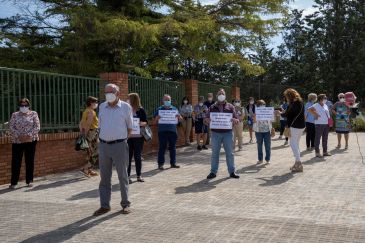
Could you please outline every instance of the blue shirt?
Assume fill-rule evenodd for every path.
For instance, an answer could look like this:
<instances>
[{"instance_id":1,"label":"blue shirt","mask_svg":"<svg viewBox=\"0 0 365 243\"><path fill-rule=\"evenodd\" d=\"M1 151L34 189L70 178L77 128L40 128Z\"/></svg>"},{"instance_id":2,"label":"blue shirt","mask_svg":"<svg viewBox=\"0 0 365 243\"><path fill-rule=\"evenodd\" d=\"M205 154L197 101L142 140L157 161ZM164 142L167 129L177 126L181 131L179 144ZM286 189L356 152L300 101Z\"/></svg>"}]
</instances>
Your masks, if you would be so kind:
<instances>
[{"instance_id":1,"label":"blue shirt","mask_svg":"<svg viewBox=\"0 0 365 243\"><path fill-rule=\"evenodd\" d=\"M158 132L172 132L177 133L177 125L173 124L158 124ZM160 109L161 110L179 110L175 107L173 106L171 106L168 108L165 107L165 106L161 106L155 111L154 116L155 118L158 114Z\"/></svg>"},{"instance_id":2,"label":"blue shirt","mask_svg":"<svg viewBox=\"0 0 365 243\"><path fill-rule=\"evenodd\" d=\"M315 104L312 102L307 102L305 106L305 112L306 122L311 123L315 123L315 119L313 115L307 110Z\"/></svg>"}]
</instances>

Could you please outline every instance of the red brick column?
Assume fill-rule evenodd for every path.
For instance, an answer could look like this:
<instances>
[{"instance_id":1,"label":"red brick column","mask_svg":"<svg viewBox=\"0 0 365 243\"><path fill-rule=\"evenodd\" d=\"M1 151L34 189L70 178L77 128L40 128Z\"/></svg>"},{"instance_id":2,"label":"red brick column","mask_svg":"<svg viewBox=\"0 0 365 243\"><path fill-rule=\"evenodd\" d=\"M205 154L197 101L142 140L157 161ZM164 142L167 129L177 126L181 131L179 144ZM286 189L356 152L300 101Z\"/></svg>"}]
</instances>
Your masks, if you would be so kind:
<instances>
[{"instance_id":1,"label":"red brick column","mask_svg":"<svg viewBox=\"0 0 365 243\"><path fill-rule=\"evenodd\" d=\"M125 100L127 99L128 91L128 74L124 73L114 72L111 72L107 73L102 73L100 74L100 78L108 83L112 83L117 85L119 87L120 91L120 96L119 94L120 99Z\"/></svg>"},{"instance_id":2,"label":"red brick column","mask_svg":"<svg viewBox=\"0 0 365 243\"><path fill-rule=\"evenodd\" d=\"M198 81L196 80L184 80L185 88L185 93L186 95L189 99L192 105L196 105L198 102L198 96L199 98L198 91Z\"/></svg>"},{"instance_id":3,"label":"red brick column","mask_svg":"<svg viewBox=\"0 0 365 243\"><path fill-rule=\"evenodd\" d=\"M232 86L231 93L231 98L234 99L240 99L240 87L238 86Z\"/></svg>"}]
</instances>

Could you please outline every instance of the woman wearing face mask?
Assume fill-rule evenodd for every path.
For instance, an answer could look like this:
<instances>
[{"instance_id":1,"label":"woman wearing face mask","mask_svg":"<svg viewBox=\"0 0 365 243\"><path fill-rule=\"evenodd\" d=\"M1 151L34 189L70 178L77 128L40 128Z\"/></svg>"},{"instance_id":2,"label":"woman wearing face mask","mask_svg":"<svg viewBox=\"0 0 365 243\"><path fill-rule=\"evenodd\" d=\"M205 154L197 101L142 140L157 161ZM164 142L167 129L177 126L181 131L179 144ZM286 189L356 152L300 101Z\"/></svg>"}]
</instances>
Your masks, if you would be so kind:
<instances>
[{"instance_id":1,"label":"woman wearing face mask","mask_svg":"<svg viewBox=\"0 0 365 243\"><path fill-rule=\"evenodd\" d=\"M12 171L10 189L15 189L18 183L20 172L23 155L23 153L25 157L26 173L26 183L28 187L32 186L33 179L34 165L34 160L36 148L37 141L39 140L38 134L40 130L40 123L39 118L37 112L30 110L30 102L27 98L23 98L18 102L19 107L19 111L13 113L11 117L10 124L10 130L12 145Z\"/></svg>"},{"instance_id":2,"label":"woman wearing face mask","mask_svg":"<svg viewBox=\"0 0 365 243\"><path fill-rule=\"evenodd\" d=\"M239 150L240 152L242 150L243 138L243 119L245 115L245 111L243 107L241 107L241 101L237 99L236 99L232 101L232 103L235 107L235 109L236 115L240 122L233 127L234 131L233 148L235 150L236 141L238 140L238 144Z\"/></svg>"},{"instance_id":3,"label":"woman wearing face mask","mask_svg":"<svg viewBox=\"0 0 365 243\"><path fill-rule=\"evenodd\" d=\"M87 164L80 171L87 176L96 176L99 174L93 170L97 167L98 159L98 153L97 149L98 139L98 132L97 130L99 122L98 123L98 118L95 111L98 106L98 99L94 97L89 96L86 101L87 106L82 115L82 118L80 124L80 131L85 137L88 143L89 147L87 151L87 159L86 157Z\"/></svg>"},{"instance_id":4,"label":"woman wearing face mask","mask_svg":"<svg viewBox=\"0 0 365 243\"><path fill-rule=\"evenodd\" d=\"M249 98L249 103L246 107L248 120L247 119L248 124L250 140L249 143L253 143L253 116L255 113L255 111L254 98L252 97Z\"/></svg>"},{"instance_id":5,"label":"woman wearing face mask","mask_svg":"<svg viewBox=\"0 0 365 243\"><path fill-rule=\"evenodd\" d=\"M199 103L195 106L194 107L194 111L193 115L195 122L195 132L197 136L197 148L199 151L203 149L205 150L208 149L206 145L207 135L208 131L208 127L204 124L204 120L206 117L208 112L208 108L204 103L204 96L200 96L199 99ZM201 138L203 141L203 143L201 143Z\"/></svg>"},{"instance_id":6,"label":"woman wearing face mask","mask_svg":"<svg viewBox=\"0 0 365 243\"><path fill-rule=\"evenodd\" d=\"M305 110L306 128L306 141L307 151L310 151L314 150L315 145L315 119L313 115L307 110L314 105L317 100L317 94L313 93L310 93L308 96L308 101L305 106Z\"/></svg>"},{"instance_id":7,"label":"woman wearing face mask","mask_svg":"<svg viewBox=\"0 0 365 243\"><path fill-rule=\"evenodd\" d=\"M192 126L192 116L193 108L187 96L182 99L182 101L179 111L180 109L180 113L183 118L182 124L184 132L185 140L185 145L190 145L190 137Z\"/></svg>"},{"instance_id":8,"label":"woman wearing face mask","mask_svg":"<svg viewBox=\"0 0 365 243\"><path fill-rule=\"evenodd\" d=\"M329 124L330 113L327 104L326 106L327 98L325 94L322 94L318 95L318 102L308 109L308 111L314 116L315 120L315 147L316 157L321 158L325 156L331 156L331 155L328 151L328 146L327 148L329 129L330 129ZM319 148L321 137L322 139L323 156L320 153L320 148Z\"/></svg>"},{"instance_id":9,"label":"woman wearing face mask","mask_svg":"<svg viewBox=\"0 0 365 243\"><path fill-rule=\"evenodd\" d=\"M339 101L334 104L332 108L332 112L335 116L336 131L338 139L338 142L337 149L341 149L341 142L342 134L344 134L345 140L345 149L348 149L348 144L350 128L351 128L350 121L350 117L351 111L350 107L346 104L345 95L341 92L338 96Z\"/></svg>"}]
</instances>

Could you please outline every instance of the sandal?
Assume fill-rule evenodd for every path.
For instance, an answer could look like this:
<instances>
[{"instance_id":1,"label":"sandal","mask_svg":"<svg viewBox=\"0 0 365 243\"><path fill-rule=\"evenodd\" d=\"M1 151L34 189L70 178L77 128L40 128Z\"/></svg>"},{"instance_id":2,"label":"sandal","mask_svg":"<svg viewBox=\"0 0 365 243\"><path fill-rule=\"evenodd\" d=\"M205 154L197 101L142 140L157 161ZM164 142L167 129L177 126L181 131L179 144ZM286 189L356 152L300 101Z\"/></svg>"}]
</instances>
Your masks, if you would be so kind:
<instances>
[{"instance_id":1,"label":"sandal","mask_svg":"<svg viewBox=\"0 0 365 243\"><path fill-rule=\"evenodd\" d=\"M140 175L138 178L137 176L137 181L140 182L145 182L145 181Z\"/></svg>"},{"instance_id":2,"label":"sandal","mask_svg":"<svg viewBox=\"0 0 365 243\"><path fill-rule=\"evenodd\" d=\"M90 176L97 176L100 175L96 172L90 169L89 168L88 173Z\"/></svg>"},{"instance_id":3,"label":"sandal","mask_svg":"<svg viewBox=\"0 0 365 243\"><path fill-rule=\"evenodd\" d=\"M299 172L303 172L303 166L301 162L295 162L295 164L289 169L294 173Z\"/></svg>"},{"instance_id":4,"label":"sandal","mask_svg":"<svg viewBox=\"0 0 365 243\"><path fill-rule=\"evenodd\" d=\"M90 176L88 172L89 171L84 170L86 169L81 169L80 172L85 176L89 178L90 178Z\"/></svg>"}]
</instances>

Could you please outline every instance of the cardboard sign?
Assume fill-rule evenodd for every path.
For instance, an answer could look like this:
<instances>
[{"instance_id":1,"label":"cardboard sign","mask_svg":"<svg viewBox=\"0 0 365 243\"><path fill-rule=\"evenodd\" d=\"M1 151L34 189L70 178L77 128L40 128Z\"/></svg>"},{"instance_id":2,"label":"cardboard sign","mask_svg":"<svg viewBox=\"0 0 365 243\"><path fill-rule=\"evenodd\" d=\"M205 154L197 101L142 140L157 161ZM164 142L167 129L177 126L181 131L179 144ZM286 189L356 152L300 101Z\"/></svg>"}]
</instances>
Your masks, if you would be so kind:
<instances>
[{"instance_id":1,"label":"cardboard sign","mask_svg":"<svg viewBox=\"0 0 365 243\"><path fill-rule=\"evenodd\" d=\"M213 129L232 129L232 122L233 114L231 113L212 112L211 112L210 115L210 128Z\"/></svg>"},{"instance_id":2,"label":"cardboard sign","mask_svg":"<svg viewBox=\"0 0 365 243\"><path fill-rule=\"evenodd\" d=\"M176 110L159 110L158 115L160 116L159 123L160 124L178 124L178 120L176 116L178 115L178 111Z\"/></svg>"}]
</instances>

